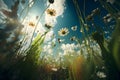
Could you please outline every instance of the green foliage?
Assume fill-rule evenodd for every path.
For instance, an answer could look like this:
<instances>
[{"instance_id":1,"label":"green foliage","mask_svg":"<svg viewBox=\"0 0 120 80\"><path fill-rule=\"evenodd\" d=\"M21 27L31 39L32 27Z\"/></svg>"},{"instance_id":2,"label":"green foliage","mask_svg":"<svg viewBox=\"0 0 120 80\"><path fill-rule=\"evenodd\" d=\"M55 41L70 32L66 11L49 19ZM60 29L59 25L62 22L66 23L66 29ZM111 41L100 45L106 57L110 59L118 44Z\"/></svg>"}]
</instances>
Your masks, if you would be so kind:
<instances>
[{"instance_id":1,"label":"green foliage","mask_svg":"<svg viewBox=\"0 0 120 80\"><path fill-rule=\"evenodd\" d=\"M100 55L91 48L88 41L88 46L87 43L86 45L87 41L84 43L86 48L87 48L87 55L84 56L84 51L80 51L81 55L78 55L77 52L74 52L71 56L71 53L67 53L70 55L65 55L61 58L60 63L53 63L53 64L57 65L57 71L52 71L53 65L51 68L51 65L45 63L52 63L53 59L52 61L52 58L49 58L48 62L43 61L43 63L40 62L42 62L40 58L42 50L43 44L45 38L45 34L43 35L38 34L35 38L30 46L27 50L22 52L21 54L17 55L15 50L13 49L17 46L19 46L17 43L20 32L22 28L18 28L21 29L17 31L16 29L15 34L16 36L12 43L7 43L6 39L11 35L6 32L8 32L7 29L12 32L14 29L15 31L16 26L23 26L17 21L14 23L13 23L9 21L6 24L6 28L0 30L0 48L1 46L0 53L0 80L118 80L120 79L119 74L120 76L120 62L119 64L120 58L120 19L117 14L118 11L114 9L111 5L103 0L99 0L102 5L104 5L105 9L110 13L115 20L116 24L114 25L116 26L114 31L112 35L112 40L111 38L110 42L106 42L106 40L103 33L104 31L97 25L95 25L96 29L96 32L93 33L92 36L94 40L98 43L100 47L102 52L101 55ZM77 11L80 23L81 23L81 31L84 37L84 39L86 39L89 41L85 34L86 29L84 28L85 20L82 14L81 15L80 7L79 9L77 2L74 0L74 4L77 4L77 6L75 5L74 5ZM107 77L108 78L100 78L95 74L99 71L102 71L106 73ZM13 54L3 54L5 50L8 50L4 53L8 53L10 50L10 53L15 53ZM104 65L105 69L101 69ZM22 54L26 54L25 56L21 55ZM13 21L15 21L14 18ZM17 24L18 22L19 24L19 25ZM17 50L20 48L16 49ZM62 60L63 58L63 62ZM46 68L47 66L47 70Z\"/></svg>"},{"instance_id":2,"label":"green foliage","mask_svg":"<svg viewBox=\"0 0 120 80\"><path fill-rule=\"evenodd\" d=\"M32 43L32 46L31 44L30 49L29 47L26 53L27 54L24 58L24 60L21 65L20 63L21 68L20 66L21 70L21 75L24 79L29 80L34 80L32 79L38 80L39 76L40 61L40 54L42 50L42 47L41 46L44 40L45 36L41 35L38 35L34 40Z\"/></svg>"},{"instance_id":3,"label":"green foliage","mask_svg":"<svg viewBox=\"0 0 120 80\"><path fill-rule=\"evenodd\" d=\"M1 77L0 78L2 80L39 80L41 72L40 71L46 72L43 70L45 69L41 67L40 64L40 55L42 48L41 46L44 40L45 36L38 35L34 40L32 43L32 46L29 48L28 49L25 54L26 54L26 56L18 55L14 54L16 55L2 54L0 54L0 76L3 76ZM45 75L45 73L41 73L44 75ZM44 77L43 75L42 77Z\"/></svg>"},{"instance_id":4,"label":"green foliage","mask_svg":"<svg viewBox=\"0 0 120 80\"><path fill-rule=\"evenodd\" d=\"M45 36L41 35L38 35L34 40L32 43L32 44L29 49L28 49L26 53L27 55L26 54L26 59L29 59L35 62L35 64L38 64L40 59L40 54L42 50L42 46L41 46L44 40Z\"/></svg>"},{"instance_id":5,"label":"green foliage","mask_svg":"<svg viewBox=\"0 0 120 80\"><path fill-rule=\"evenodd\" d=\"M113 33L112 39L109 45L110 51L110 52L114 53L112 54L115 60L115 62L117 66L119 69L120 71L120 62L119 64L120 58L120 19L119 18L117 19L116 28Z\"/></svg>"},{"instance_id":6,"label":"green foliage","mask_svg":"<svg viewBox=\"0 0 120 80\"><path fill-rule=\"evenodd\" d=\"M119 28L120 24L120 19L119 19L116 26L117 28L116 29L116 33L113 35L117 35L114 37L116 38L112 37L117 40L114 41L114 48L113 49L114 57L116 61L117 65L120 71L120 62L119 64L120 58L120 53L119 55L120 51L120 26Z\"/></svg>"}]
</instances>

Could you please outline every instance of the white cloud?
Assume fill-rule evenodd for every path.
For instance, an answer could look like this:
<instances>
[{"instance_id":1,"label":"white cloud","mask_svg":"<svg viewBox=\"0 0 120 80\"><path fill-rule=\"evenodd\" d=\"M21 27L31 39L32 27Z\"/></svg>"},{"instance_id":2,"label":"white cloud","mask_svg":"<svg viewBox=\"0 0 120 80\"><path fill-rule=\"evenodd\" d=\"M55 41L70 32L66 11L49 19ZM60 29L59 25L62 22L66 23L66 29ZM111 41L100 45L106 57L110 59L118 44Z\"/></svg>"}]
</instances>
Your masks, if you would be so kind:
<instances>
[{"instance_id":1,"label":"white cloud","mask_svg":"<svg viewBox=\"0 0 120 80\"><path fill-rule=\"evenodd\" d=\"M44 41L46 42L51 40L54 34L53 30L52 30L47 33Z\"/></svg>"},{"instance_id":2,"label":"white cloud","mask_svg":"<svg viewBox=\"0 0 120 80\"><path fill-rule=\"evenodd\" d=\"M56 16L49 16L46 12L45 17L45 22L54 26L57 22L57 20L56 20L58 16L64 16L62 14L64 13L65 5L65 0L54 0L54 3L50 5L50 7L48 8L53 9L56 11Z\"/></svg>"},{"instance_id":3,"label":"white cloud","mask_svg":"<svg viewBox=\"0 0 120 80\"><path fill-rule=\"evenodd\" d=\"M54 53L53 52L52 46L50 45L45 45L43 48L43 52L50 54Z\"/></svg>"},{"instance_id":4,"label":"white cloud","mask_svg":"<svg viewBox=\"0 0 120 80\"><path fill-rule=\"evenodd\" d=\"M74 53L75 51L79 46L80 45L76 45L73 43L71 44L63 44L62 43L61 48L64 52L64 55L71 54L69 53Z\"/></svg>"},{"instance_id":5,"label":"white cloud","mask_svg":"<svg viewBox=\"0 0 120 80\"><path fill-rule=\"evenodd\" d=\"M56 42L56 38L55 37L52 41L54 44Z\"/></svg>"}]
</instances>

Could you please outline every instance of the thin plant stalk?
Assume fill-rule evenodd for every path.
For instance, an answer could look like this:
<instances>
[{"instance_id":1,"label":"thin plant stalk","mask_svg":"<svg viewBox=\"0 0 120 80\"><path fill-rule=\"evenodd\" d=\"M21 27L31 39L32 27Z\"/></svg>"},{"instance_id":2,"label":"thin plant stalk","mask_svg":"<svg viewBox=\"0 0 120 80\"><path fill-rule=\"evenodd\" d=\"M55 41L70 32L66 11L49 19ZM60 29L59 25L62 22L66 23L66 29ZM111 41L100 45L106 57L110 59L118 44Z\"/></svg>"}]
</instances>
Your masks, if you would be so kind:
<instances>
[{"instance_id":1,"label":"thin plant stalk","mask_svg":"<svg viewBox=\"0 0 120 80\"><path fill-rule=\"evenodd\" d=\"M78 0L73 0L74 5L78 16L80 25L81 25L81 29L83 29L82 34L83 34L83 38L85 38L85 31L84 24L85 22L83 18L82 13L79 7Z\"/></svg>"},{"instance_id":2,"label":"thin plant stalk","mask_svg":"<svg viewBox=\"0 0 120 80\"><path fill-rule=\"evenodd\" d=\"M30 3L31 4L34 0L31 1L28 5L25 6L25 8L21 11L21 13L20 13L20 18L22 15L25 9L29 8ZM28 14L28 12L27 13ZM35 1L36 1L36 0ZM34 4L33 4L34 5Z\"/></svg>"},{"instance_id":3,"label":"thin plant stalk","mask_svg":"<svg viewBox=\"0 0 120 80\"><path fill-rule=\"evenodd\" d=\"M38 18L38 20L36 24L33 32L32 35L31 39L30 44L31 45L34 35L34 34L36 30L40 20L41 20L41 18L46 10L47 10L50 5L50 3L47 7Z\"/></svg>"},{"instance_id":4,"label":"thin plant stalk","mask_svg":"<svg viewBox=\"0 0 120 80\"><path fill-rule=\"evenodd\" d=\"M22 21L20 22L23 23L28 13L29 13L29 10L30 9L29 6L34 0L32 0L30 3L25 6L25 8L21 11L21 13L20 13L20 18L22 15L25 9L27 9L27 11ZM24 42L25 42L25 34L21 42L21 44L20 44L20 50L18 50L17 54L19 54L22 47L24 45ZM25 28L25 31L26 31L27 27ZM35 1L32 6L35 4ZM35 0L36 1L36 0ZM31 7L32 8L32 7ZM25 33L26 33L26 32Z\"/></svg>"}]
</instances>

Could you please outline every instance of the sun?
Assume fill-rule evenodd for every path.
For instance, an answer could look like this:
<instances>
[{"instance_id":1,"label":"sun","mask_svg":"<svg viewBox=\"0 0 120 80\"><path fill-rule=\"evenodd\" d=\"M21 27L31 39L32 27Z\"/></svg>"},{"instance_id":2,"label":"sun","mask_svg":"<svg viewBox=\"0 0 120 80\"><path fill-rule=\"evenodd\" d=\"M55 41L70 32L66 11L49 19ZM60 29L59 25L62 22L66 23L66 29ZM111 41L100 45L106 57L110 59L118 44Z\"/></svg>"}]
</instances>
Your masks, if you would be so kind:
<instances>
[{"instance_id":1,"label":"sun","mask_svg":"<svg viewBox=\"0 0 120 80\"><path fill-rule=\"evenodd\" d=\"M36 25L38 20L37 20L35 15L29 14L29 15L25 17L24 21L21 23L25 26L23 27L31 28L35 28Z\"/></svg>"}]
</instances>

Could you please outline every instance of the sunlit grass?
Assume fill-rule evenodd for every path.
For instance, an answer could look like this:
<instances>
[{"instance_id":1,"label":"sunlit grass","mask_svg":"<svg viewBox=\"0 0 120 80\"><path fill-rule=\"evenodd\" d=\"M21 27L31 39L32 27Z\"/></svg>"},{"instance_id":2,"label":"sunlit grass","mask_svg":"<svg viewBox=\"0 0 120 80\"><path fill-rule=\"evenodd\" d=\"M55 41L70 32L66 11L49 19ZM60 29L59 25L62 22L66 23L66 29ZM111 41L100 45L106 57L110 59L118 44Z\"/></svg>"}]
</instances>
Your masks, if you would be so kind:
<instances>
[{"instance_id":1,"label":"sunlit grass","mask_svg":"<svg viewBox=\"0 0 120 80\"><path fill-rule=\"evenodd\" d=\"M107 40L105 36L105 32L100 26L95 23L94 16L100 16L100 12L99 8L94 9L91 13L90 15L86 16L85 15L80 9L80 8L77 3L77 0L73 0L74 5L78 16L81 27L80 27L80 31L83 35L82 38L78 38L75 36L71 37L70 39L73 43L64 44L65 39L58 38L53 44L52 40L56 37L53 34L52 38L53 38L51 41L45 42L45 39L53 27L47 23L43 26L39 26L42 27L46 27L47 29L45 32L41 33L37 33L36 30L40 21L41 16L38 16L38 19L30 21L24 23L26 21L25 17L22 23L20 23L18 19L7 18L5 23L0 23L1 25L6 24L4 29L0 27L0 48L1 46L0 53L0 80L118 80L120 79L119 74L120 76L119 70L120 72L120 62L119 64L120 58L120 27L120 17L118 13L120 11L115 9L109 4L111 3L103 2L103 0L99 0L99 1L103 7L107 10L110 15L104 18L104 19L113 18L115 22L115 28L112 34L111 39ZM65 28L61 28L58 32L58 35L63 38L68 35L70 33L69 29ZM56 16L56 13L53 8L51 11L48 9L49 5L43 12L41 15L43 15L46 10L47 10L48 15L52 16ZM79 26L74 26L70 28L75 32L78 28ZM90 27L94 27L95 29L94 31L88 34L89 30ZM21 34L22 28L24 29L25 33L26 34ZM20 40L19 36L22 36L20 35L24 36L22 40ZM111 22L112 21L108 21L106 24ZM31 28L32 32L29 32ZM33 35L36 33L36 36ZM28 7L30 3L29 2ZM25 29L26 26L27 29Z\"/></svg>"}]
</instances>

